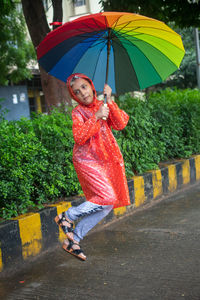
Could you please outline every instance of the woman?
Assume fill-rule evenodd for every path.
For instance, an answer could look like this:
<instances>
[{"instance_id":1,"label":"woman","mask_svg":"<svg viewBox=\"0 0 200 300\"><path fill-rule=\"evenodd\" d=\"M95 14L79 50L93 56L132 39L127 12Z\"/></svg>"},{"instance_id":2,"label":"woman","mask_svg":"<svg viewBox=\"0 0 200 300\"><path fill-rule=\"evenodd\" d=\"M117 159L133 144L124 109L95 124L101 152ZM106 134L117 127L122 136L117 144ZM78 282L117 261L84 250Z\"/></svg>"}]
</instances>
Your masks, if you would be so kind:
<instances>
[{"instance_id":1,"label":"woman","mask_svg":"<svg viewBox=\"0 0 200 300\"><path fill-rule=\"evenodd\" d=\"M103 105L103 102L98 100L92 80L83 74L76 73L68 77L67 86L71 97L80 104L72 110L73 129L73 134L75 142L73 153L73 163L81 186L87 201L76 207L72 207L55 218L56 223L60 226L66 234L67 238L64 242L63 247L66 251L82 260L87 259L79 244L81 239L114 208L129 205L130 201L122 154L112 133L111 128L117 130L121 130L127 125L129 117L124 111L120 110L116 103L111 98L111 88L106 84L104 88L104 92L107 96L107 107ZM80 216L82 218L73 231L73 224Z\"/></svg>"}]
</instances>

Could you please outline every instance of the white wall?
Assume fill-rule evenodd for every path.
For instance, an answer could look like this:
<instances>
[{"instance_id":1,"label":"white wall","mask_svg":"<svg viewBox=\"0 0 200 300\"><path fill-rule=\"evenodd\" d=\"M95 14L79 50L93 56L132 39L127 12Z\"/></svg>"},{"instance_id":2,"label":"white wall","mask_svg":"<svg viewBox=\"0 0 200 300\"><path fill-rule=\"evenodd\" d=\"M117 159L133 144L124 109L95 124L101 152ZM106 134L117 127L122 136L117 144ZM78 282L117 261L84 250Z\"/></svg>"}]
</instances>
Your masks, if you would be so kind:
<instances>
[{"instance_id":1,"label":"white wall","mask_svg":"<svg viewBox=\"0 0 200 300\"><path fill-rule=\"evenodd\" d=\"M74 7L72 1L70 0L63 0L63 23L77 18L78 17L85 15L87 15L93 13L97 13L101 11L102 10L102 6L98 3L100 1L98 0L86 0L86 5L81 6L77 7Z\"/></svg>"},{"instance_id":2,"label":"white wall","mask_svg":"<svg viewBox=\"0 0 200 300\"><path fill-rule=\"evenodd\" d=\"M98 0L90 0L89 3L90 9L90 13L97 13L101 11L102 10L102 6L98 3L100 1Z\"/></svg>"}]
</instances>

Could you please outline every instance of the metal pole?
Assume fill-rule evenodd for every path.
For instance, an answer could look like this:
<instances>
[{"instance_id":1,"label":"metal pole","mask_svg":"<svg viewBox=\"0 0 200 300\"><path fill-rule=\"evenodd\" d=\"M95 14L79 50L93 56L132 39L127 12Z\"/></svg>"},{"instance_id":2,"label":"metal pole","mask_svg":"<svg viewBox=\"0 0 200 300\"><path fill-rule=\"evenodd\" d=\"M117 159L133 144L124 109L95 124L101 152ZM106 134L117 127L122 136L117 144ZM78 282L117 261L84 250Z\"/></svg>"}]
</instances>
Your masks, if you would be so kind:
<instances>
[{"instance_id":1,"label":"metal pole","mask_svg":"<svg viewBox=\"0 0 200 300\"><path fill-rule=\"evenodd\" d=\"M199 33L198 28L196 28L194 29L195 37L196 53L197 69L196 67L197 73L197 79L198 89L200 89L200 55L199 40Z\"/></svg>"},{"instance_id":2,"label":"metal pole","mask_svg":"<svg viewBox=\"0 0 200 300\"><path fill-rule=\"evenodd\" d=\"M108 79L109 63L109 58L110 54L111 42L110 37L111 31L109 27L108 31L108 35L107 46L107 55L106 70L106 77L105 82L107 85ZM104 104L108 103L107 102L107 95L104 95Z\"/></svg>"}]
</instances>

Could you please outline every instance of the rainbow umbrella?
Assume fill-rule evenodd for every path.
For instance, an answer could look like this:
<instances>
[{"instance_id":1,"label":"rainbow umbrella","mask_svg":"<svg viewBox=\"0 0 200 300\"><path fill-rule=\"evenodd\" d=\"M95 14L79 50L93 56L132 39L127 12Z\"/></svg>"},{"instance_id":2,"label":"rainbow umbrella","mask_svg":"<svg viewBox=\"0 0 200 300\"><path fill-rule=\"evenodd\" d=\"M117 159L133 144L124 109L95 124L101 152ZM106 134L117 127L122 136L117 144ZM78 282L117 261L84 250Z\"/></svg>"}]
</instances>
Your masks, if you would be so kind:
<instances>
[{"instance_id":1,"label":"rainbow umbrella","mask_svg":"<svg viewBox=\"0 0 200 300\"><path fill-rule=\"evenodd\" d=\"M185 52L180 35L179 35L162 22L157 20L133 13L115 12L103 12L82 17L66 23L49 33L40 44L37 49L37 54L39 63L48 73L65 82L69 75L76 72L85 74L93 80L95 87L97 91L102 91L106 81L112 88L113 92L119 95L131 91L143 89L163 81L179 67Z\"/></svg>"}]
</instances>

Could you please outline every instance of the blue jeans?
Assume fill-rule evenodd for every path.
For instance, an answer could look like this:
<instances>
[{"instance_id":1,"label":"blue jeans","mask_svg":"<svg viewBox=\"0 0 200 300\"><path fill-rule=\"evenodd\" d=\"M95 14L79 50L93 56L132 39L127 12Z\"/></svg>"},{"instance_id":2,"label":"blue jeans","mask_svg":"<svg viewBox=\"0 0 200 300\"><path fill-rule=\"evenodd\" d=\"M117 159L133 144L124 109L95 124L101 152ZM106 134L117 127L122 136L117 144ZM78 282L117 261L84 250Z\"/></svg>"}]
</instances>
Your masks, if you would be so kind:
<instances>
[{"instance_id":1,"label":"blue jeans","mask_svg":"<svg viewBox=\"0 0 200 300\"><path fill-rule=\"evenodd\" d=\"M87 201L83 203L76 207L70 207L65 213L67 218L72 221L76 221L77 219L82 218L81 220L76 226L74 230L74 241L75 239L78 243L82 238L97 224L105 217L106 217L113 208L113 205L100 205L92 203L92 202Z\"/></svg>"}]
</instances>

